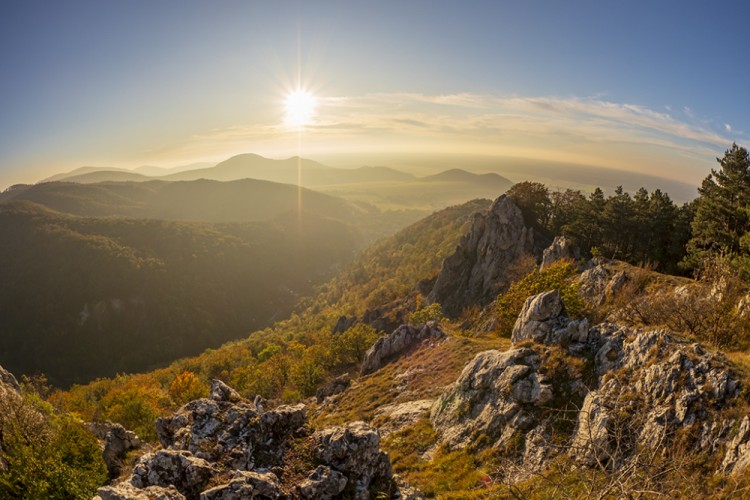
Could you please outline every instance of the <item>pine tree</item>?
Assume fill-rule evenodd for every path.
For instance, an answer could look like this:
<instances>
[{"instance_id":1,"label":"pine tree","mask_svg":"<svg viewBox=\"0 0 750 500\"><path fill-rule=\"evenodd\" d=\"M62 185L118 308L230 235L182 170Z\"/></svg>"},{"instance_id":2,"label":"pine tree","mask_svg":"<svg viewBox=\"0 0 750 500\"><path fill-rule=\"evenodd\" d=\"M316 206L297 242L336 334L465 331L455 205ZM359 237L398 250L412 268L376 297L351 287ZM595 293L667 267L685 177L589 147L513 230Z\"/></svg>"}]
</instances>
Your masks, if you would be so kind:
<instances>
[{"instance_id":1,"label":"pine tree","mask_svg":"<svg viewBox=\"0 0 750 500\"><path fill-rule=\"evenodd\" d=\"M696 212L692 224L692 237L688 244L688 253L683 266L690 268L697 268L705 257L716 254L739 255L742 251L741 238L750 231L750 218L748 212L750 205L750 160L746 149L733 144L725 153L724 157L717 159L721 168L717 170L712 169L711 174L705 178L699 190L700 195L696 202Z\"/></svg>"}]
</instances>

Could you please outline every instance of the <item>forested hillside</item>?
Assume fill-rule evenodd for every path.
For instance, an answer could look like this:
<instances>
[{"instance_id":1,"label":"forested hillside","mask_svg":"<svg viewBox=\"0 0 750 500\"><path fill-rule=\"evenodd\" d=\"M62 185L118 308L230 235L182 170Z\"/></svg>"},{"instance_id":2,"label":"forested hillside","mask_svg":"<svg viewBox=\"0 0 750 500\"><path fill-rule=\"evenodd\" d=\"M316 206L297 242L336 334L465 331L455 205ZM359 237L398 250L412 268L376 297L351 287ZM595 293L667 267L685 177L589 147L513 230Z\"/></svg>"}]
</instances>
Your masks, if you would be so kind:
<instances>
[{"instance_id":1,"label":"forested hillside","mask_svg":"<svg viewBox=\"0 0 750 500\"><path fill-rule=\"evenodd\" d=\"M46 373L55 384L67 384L122 372L138 371L215 346L286 316L301 296L309 292L311 285L330 275L338 265L351 259L359 237L347 225L307 213L280 218L273 222L209 224L142 219L90 218L67 216L28 202L14 202L0 205L0 259L4 263L0 268L0 340L1 364L20 374Z\"/></svg>"}]
</instances>

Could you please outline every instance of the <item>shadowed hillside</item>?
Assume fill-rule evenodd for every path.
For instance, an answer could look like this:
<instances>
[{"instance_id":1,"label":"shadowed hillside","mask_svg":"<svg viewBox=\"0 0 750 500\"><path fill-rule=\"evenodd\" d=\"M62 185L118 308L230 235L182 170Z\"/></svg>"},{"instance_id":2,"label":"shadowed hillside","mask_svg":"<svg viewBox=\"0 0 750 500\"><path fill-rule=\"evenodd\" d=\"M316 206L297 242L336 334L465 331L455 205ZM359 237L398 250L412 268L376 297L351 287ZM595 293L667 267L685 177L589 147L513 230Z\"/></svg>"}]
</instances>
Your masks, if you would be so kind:
<instances>
[{"instance_id":1,"label":"shadowed hillside","mask_svg":"<svg viewBox=\"0 0 750 500\"><path fill-rule=\"evenodd\" d=\"M293 305L312 285L329 275L336 265L351 258L358 239L346 225L311 214L285 217L263 223L207 224L144 219L84 218L62 215L26 201L0 205L0 283L0 341L1 363L18 373L44 372L59 385L124 371L140 370L215 346L287 315Z\"/></svg>"}]
</instances>

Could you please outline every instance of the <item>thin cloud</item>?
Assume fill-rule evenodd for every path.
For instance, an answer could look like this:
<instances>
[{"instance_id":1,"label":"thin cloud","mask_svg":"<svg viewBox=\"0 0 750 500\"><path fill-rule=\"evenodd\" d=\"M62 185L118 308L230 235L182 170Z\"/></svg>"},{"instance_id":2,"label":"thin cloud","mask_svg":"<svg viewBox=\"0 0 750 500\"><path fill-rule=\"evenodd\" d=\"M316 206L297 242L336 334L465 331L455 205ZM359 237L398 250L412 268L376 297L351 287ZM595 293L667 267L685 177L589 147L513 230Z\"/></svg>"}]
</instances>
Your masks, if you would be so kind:
<instances>
[{"instance_id":1,"label":"thin cloud","mask_svg":"<svg viewBox=\"0 0 750 500\"><path fill-rule=\"evenodd\" d=\"M694 166L710 162L732 141L725 134L734 132L729 124L722 125L699 119L687 106L677 118L670 109L659 111L636 104L607 101L599 97L579 98L503 96L463 93L435 95L412 93L374 93L360 96L321 97L315 123L304 129L304 143L309 151L323 151L326 147L339 148L344 144L351 148L397 149L442 150L455 149L458 153L478 151L500 155L525 151L531 157L538 156L568 158L605 166L628 167L646 169L663 163L665 158L680 166L688 157ZM196 134L173 148L183 157L195 151L207 152L286 151L295 155L299 137L289 132L280 123L243 125ZM649 156L655 158L650 167L643 163Z\"/></svg>"}]
</instances>

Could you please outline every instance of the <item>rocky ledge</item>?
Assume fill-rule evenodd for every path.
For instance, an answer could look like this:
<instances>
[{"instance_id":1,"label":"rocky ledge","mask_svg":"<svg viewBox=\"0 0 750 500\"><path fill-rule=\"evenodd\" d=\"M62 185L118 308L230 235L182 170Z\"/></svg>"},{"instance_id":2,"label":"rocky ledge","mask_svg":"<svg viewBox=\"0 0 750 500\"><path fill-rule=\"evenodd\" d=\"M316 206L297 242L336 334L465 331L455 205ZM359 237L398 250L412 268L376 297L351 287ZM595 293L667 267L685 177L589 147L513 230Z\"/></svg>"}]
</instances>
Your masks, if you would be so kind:
<instances>
[{"instance_id":1,"label":"rocky ledge","mask_svg":"<svg viewBox=\"0 0 750 500\"><path fill-rule=\"evenodd\" d=\"M558 293L551 291L529 298L513 332L514 347L507 351L488 351L480 353L466 366L459 377L434 404L431 410L431 422L441 441L451 448L474 448L493 447L504 450L514 464L514 470L530 475L549 465L555 456L566 454L569 462L605 470L623 470L657 451L663 459L677 450L687 450L690 456L714 457L706 463L721 464L715 472L726 474L745 474L750 464L750 420L746 401L740 395L741 383L723 356L711 353L666 331L644 331L605 323L588 329L586 322L567 319Z\"/></svg>"},{"instance_id":2,"label":"rocky ledge","mask_svg":"<svg viewBox=\"0 0 750 500\"><path fill-rule=\"evenodd\" d=\"M267 499L284 498L322 499L343 498L363 499L374 498L401 498L401 487L409 491L408 485L399 486L393 476L389 456L380 449L380 436L377 430L362 422L349 423L345 426L328 428L312 433L308 428L304 405L280 406L274 409L265 409L266 403L258 398L254 401L245 400L229 387L217 380L212 383L211 397L190 402L171 416L157 421L157 430L163 449L143 455L136 464L130 477L120 484L100 488L97 496L102 500L149 499L196 499L205 500L259 498Z\"/></svg>"}]
</instances>

